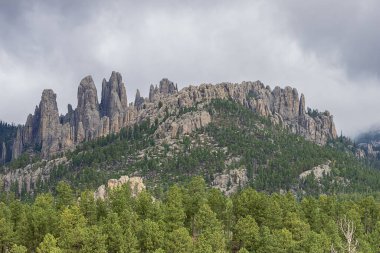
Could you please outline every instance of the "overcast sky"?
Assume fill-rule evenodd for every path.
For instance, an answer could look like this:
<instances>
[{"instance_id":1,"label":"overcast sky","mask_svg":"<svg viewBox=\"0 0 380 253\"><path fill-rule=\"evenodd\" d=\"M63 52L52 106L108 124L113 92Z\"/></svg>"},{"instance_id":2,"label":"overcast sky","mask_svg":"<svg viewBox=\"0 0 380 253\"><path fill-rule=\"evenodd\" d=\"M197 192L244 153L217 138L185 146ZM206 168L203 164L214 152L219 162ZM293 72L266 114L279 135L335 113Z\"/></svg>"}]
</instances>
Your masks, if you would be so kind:
<instances>
[{"instance_id":1,"label":"overcast sky","mask_svg":"<svg viewBox=\"0 0 380 253\"><path fill-rule=\"evenodd\" d=\"M50 87L56 92L60 113L66 113L68 102L77 107L76 93L80 81L84 76L92 74L100 94L102 77L109 78L112 70L120 71L126 84L129 101L133 101L137 87L147 97L150 83L158 83L161 78L166 77L183 87L191 84L251 81L259 80L272 87L290 85L305 94L307 106L321 110L329 110L334 116L338 131L351 136L374 125L380 125L380 28L380 1L375 0L315 1L294 0L232 1L213 0L171 1L102 1L98 0L76 1L0 0L0 120L24 124L27 114L32 113L39 102L42 90Z\"/></svg>"}]
</instances>

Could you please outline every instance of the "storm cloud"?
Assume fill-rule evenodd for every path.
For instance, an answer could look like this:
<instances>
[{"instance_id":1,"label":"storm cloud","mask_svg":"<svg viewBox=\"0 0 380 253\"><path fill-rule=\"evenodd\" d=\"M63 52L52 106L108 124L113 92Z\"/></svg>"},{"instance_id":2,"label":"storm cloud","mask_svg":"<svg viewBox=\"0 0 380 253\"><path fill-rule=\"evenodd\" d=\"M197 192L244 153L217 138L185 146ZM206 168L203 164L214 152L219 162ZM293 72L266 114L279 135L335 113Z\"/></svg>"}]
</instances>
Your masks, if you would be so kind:
<instances>
[{"instance_id":1,"label":"storm cloud","mask_svg":"<svg viewBox=\"0 0 380 253\"><path fill-rule=\"evenodd\" d=\"M375 0L355 1L304 1L298 0L270 1L199 1L103 1L97 0L39 1L35 0L23 1L0 0L0 120L22 124L38 103L43 89L51 88L57 93L60 112L65 114L68 102L76 106L77 85L84 76L91 74L100 92L101 80L110 76L112 70L120 71L126 84L129 101L133 101L137 87L146 97L150 83L158 83L161 78L166 77L177 83L179 87L204 83L235 82L260 80L271 87L291 85L306 95L306 102L309 107L330 111L334 116L338 129L351 136L369 127L380 123L380 115L377 111L380 106L380 49L380 31L377 27L380 22L380 2Z\"/></svg>"}]
</instances>

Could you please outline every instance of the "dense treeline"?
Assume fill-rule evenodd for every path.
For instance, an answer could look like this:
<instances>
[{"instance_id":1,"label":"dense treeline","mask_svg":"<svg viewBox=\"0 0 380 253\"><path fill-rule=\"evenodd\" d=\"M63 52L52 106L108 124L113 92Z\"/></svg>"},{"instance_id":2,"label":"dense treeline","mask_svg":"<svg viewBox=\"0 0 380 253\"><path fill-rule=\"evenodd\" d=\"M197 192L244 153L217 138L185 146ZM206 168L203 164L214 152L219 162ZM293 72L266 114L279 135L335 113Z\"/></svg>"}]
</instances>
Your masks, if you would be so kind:
<instances>
[{"instance_id":1,"label":"dense treeline","mask_svg":"<svg viewBox=\"0 0 380 253\"><path fill-rule=\"evenodd\" d=\"M172 185L158 200L145 190L136 197L131 197L131 191L128 185L113 190L105 200L95 200L92 191L84 191L76 195L67 183L59 182L54 198L50 193L38 195L33 203L26 204L4 194L0 203L0 252L37 252L41 253L54 252L174 252L258 252L262 253L303 252L356 252L371 253L380 252L380 204L371 197L360 197L356 200L340 200L333 196L308 197L298 200L291 194L274 194L270 195L248 188L230 197L224 196L219 190L207 188L203 178L195 177L187 184L183 186Z\"/></svg>"}]
</instances>

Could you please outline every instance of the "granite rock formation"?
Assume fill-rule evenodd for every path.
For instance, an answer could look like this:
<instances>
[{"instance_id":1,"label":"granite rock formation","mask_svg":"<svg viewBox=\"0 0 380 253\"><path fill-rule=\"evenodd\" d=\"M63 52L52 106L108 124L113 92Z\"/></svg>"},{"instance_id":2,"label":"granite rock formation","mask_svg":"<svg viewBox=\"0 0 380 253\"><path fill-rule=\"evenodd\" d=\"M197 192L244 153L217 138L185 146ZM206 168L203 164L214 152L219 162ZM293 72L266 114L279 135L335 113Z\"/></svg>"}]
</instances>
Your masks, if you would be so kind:
<instances>
[{"instance_id":1,"label":"granite rock formation","mask_svg":"<svg viewBox=\"0 0 380 253\"><path fill-rule=\"evenodd\" d=\"M108 82L103 78L102 86L101 109L101 116L107 116L111 118L115 116L115 115L119 115L123 113L127 110L128 103L127 102L127 98L125 86L122 81L122 77L120 73L113 71L110 78Z\"/></svg>"},{"instance_id":2,"label":"granite rock formation","mask_svg":"<svg viewBox=\"0 0 380 253\"><path fill-rule=\"evenodd\" d=\"M143 103L144 105L145 99L142 97L141 97L139 89L137 89L136 96L135 95L135 100L134 104L137 110L139 110L143 108Z\"/></svg>"},{"instance_id":3,"label":"granite rock formation","mask_svg":"<svg viewBox=\"0 0 380 253\"><path fill-rule=\"evenodd\" d=\"M131 190L131 194L134 198L136 196L144 190L146 189L146 187L141 177L134 177L122 176L118 179L109 179L107 183L107 186L103 185L99 186L97 190L94 193L94 198L104 200L107 196L108 192L112 190L122 186L128 184Z\"/></svg>"},{"instance_id":4,"label":"granite rock formation","mask_svg":"<svg viewBox=\"0 0 380 253\"><path fill-rule=\"evenodd\" d=\"M239 169L235 169L228 171L224 171L224 173L219 173L214 175L214 179L212 183L212 187L218 189L223 193L226 195L230 195L237 192L238 190L243 188L247 185L249 180L247 175L247 171L244 167Z\"/></svg>"},{"instance_id":5,"label":"granite rock formation","mask_svg":"<svg viewBox=\"0 0 380 253\"><path fill-rule=\"evenodd\" d=\"M13 159L19 157L21 153L27 150L35 152L40 152L43 158L48 158L55 154L72 149L81 142L108 135L113 132L118 132L121 128L125 126L128 119L128 109L126 91L121 75L116 72L112 72L109 81L103 80L102 99L101 103L98 102L97 89L91 76L84 77L79 84L77 96L77 107L74 111L72 106L68 104L68 111L66 115L59 116L55 93L51 90L43 90L40 104L36 108L34 114L30 114L27 118L26 124L18 130L16 138L13 142L12 155Z\"/></svg>"},{"instance_id":6,"label":"granite rock formation","mask_svg":"<svg viewBox=\"0 0 380 253\"><path fill-rule=\"evenodd\" d=\"M99 130L100 121L99 106L96 87L91 76L86 76L88 77L83 78L78 88L78 93L77 97L78 101L78 105L76 111L76 123L77 121L76 129L79 129L79 123L81 122L83 126L84 134L84 138L87 140L91 139L94 137L99 136L98 130ZM70 107L69 109L68 118L70 118Z\"/></svg>"},{"instance_id":7,"label":"granite rock formation","mask_svg":"<svg viewBox=\"0 0 380 253\"><path fill-rule=\"evenodd\" d=\"M139 122L148 118L153 122L157 117L163 119L163 115L170 114L156 132L157 136L174 138L179 134L188 134L197 129L205 126L211 122L211 116L200 107L214 99L230 99L269 119L273 122L320 145L324 145L330 139L337 137L332 115L327 111L322 113L306 111L304 94L299 97L298 91L290 87L281 88L276 86L273 90L259 81L254 82L212 84L203 84L199 86L190 86L178 91L177 85L165 78L160 81L158 86L150 86L149 98L143 98L138 89L134 105L128 105L125 85L120 74L116 72L112 72L110 79L102 82L101 103L98 102L96 87L90 75L81 80L78 90L78 104L75 110L69 105L67 114L59 116L56 99L56 94L51 90L44 90L40 102L33 115L29 115L25 125L19 129L13 143L12 157L16 158L25 150L40 151L43 158L48 158L55 154L72 149L79 143L120 131L120 129ZM198 106L199 111L175 117L181 109Z\"/></svg>"},{"instance_id":8,"label":"granite rock formation","mask_svg":"<svg viewBox=\"0 0 380 253\"><path fill-rule=\"evenodd\" d=\"M0 181L2 184L2 189L7 192L10 191L11 186L17 183L17 192L20 196L23 191L32 194L37 185L42 184L50 180L51 170L55 167L61 164L65 164L69 161L64 157L48 161L44 160L40 162L32 164L28 164L26 167L17 169L6 169L3 174L0 174Z\"/></svg>"}]
</instances>

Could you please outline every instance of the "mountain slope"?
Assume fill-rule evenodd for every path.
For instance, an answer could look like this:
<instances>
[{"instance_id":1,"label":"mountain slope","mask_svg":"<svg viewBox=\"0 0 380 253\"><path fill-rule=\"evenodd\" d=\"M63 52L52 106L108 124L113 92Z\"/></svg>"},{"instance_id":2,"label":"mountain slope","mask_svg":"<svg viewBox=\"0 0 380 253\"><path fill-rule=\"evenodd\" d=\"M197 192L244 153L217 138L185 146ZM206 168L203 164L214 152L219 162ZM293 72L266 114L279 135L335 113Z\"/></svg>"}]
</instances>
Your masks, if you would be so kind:
<instances>
[{"instance_id":1,"label":"mountain slope","mask_svg":"<svg viewBox=\"0 0 380 253\"><path fill-rule=\"evenodd\" d=\"M340 140L332 141L331 145L321 146L311 142L283 127L232 100L215 99L205 103L200 103L190 108L183 109L170 114L168 109L162 109L165 113L158 119L151 121L149 117L144 121L124 129L117 134L113 134L80 144L74 151L69 151L63 156L47 163L42 161L23 170L6 169L1 178L7 190L14 190L23 195L27 192L35 192L53 189L60 180L68 181L77 188L95 188L104 183L110 178L117 178L122 175L133 175L142 176L150 189L164 188L176 182L181 183L188 181L192 176L202 175L209 184L228 192L251 185L259 190L271 192L286 190L291 190L299 194L306 194L362 192L374 192L380 190L380 173L363 164L350 153L340 151L334 147ZM305 177L299 177L302 173L322 164L329 164L329 172L317 178L314 172Z\"/></svg>"}]
</instances>

